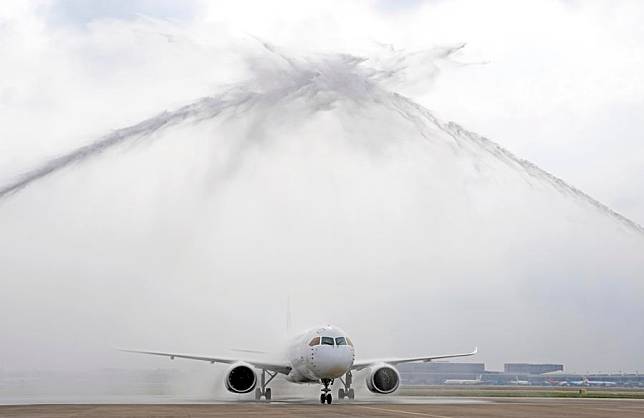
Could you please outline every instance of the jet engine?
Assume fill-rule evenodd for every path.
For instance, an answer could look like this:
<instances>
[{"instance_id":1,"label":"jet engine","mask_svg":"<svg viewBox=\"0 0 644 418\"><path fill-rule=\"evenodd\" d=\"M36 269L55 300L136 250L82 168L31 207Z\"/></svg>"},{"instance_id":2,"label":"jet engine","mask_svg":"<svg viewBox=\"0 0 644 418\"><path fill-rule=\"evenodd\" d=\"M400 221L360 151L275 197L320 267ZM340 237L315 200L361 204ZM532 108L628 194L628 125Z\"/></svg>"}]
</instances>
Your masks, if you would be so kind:
<instances>
[{"instance_id":1,"label":"jet engine","mask_svg":"<svg viewBox=\"0 0 644 418\"><path fill-rule=\"evenodd\" d=\"M233 364L227 371L225 375L225 383L226 387L230 392L237 393L247 393L253 390L257 383L257 376L252 366L246 363L239 362Z\"/></svg>"},{"instance_id":2,"label":"jet engine","mask_svg":"<svg viewBox=\"0 0 644 418\"><path fill-rule=\"evenodd\" d=\"M396 368L388 364L381 364L372 366L369 371L366 381L367 387L371 392L381 394L388 394L394 392L399 387L400 381L400 375Z\"/></svg>"}]
</instances>

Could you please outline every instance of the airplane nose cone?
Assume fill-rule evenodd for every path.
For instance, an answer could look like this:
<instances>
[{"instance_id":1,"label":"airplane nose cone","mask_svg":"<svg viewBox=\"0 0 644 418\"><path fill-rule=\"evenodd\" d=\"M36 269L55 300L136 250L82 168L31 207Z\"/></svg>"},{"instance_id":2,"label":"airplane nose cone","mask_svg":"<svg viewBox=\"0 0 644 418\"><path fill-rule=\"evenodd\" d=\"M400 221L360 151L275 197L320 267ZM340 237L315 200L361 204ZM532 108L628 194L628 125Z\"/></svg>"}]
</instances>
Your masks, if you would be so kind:
<instances>
[{"instance_id":1,"label":"airplane nose cone","mask_svg":"<svg viewBox=\"0 0 644 418\"><path fill-rule=\"evenodd\" d=\"M354 359L353 352L347 347L320 347L313 353L311 364L313 370L318 377L322 379L334 379L342 376L348 371L352 364Z\"/></svg>"}]
</instances>

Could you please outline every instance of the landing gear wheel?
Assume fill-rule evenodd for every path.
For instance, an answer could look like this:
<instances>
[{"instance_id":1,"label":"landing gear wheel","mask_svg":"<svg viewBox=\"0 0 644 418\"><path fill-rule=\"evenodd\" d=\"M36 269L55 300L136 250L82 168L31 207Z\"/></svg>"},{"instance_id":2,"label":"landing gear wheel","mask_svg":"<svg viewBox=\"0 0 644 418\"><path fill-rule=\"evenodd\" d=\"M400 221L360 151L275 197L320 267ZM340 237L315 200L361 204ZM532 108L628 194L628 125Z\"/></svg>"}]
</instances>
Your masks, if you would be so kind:
<instances>
[{"instance_id":1,"label":"landing gear wheel","mask_svg":"<svg viewBox=\"0 0 644 418\"><path fill-rule=\"evenodd\" d=\"M255 400L260 400L261 398L261 391L258 387L255 391Z\"/></svg>"},{"instance_id":2,"label":"landing gear wheel","mask_svg":"<svg viewBox=\"0 0 644 418\"><path fill-rule=\"evenodd\" d=\"M353 400L355 396L353 387L351 389L352 377L352 373L349 369L346 374L344 379L340 378L340 380L343 385L343 387L338 390L338 395L339 399L349 398L349 399Z\"/></svg>"},{"instance_id":3,"label":"landing gear wheel","mask_svg":"<svg viewBox=\"0 0 644 418\"><path fill-rule=\"evenodd\" d=\"M271 389L272 388L267 388L265 391L265 399L269 401L270 401L272 396Z\"/></svg>"},{"instance_id":4,"label":"landing gear wheel","mask_svg":"<svg viewBox=\"0 0 644 418\"><path fill-rule=\"evenodd\" d=\"M329 403L329 406L332 402L332 397L331 393L327 393L326 396L326 401L328 405Z\"/></svg>"},{"instance_id":5,"label":"landing gear wheel","mask_svg":"<svg viewBox=\"0 0 644 418\"><path fill-rule=\"evenodd\" d=\"M324 404L326 400L326 396L325 394L321 394L320 399L321 404Z\"/></svg>"}]
</instances>

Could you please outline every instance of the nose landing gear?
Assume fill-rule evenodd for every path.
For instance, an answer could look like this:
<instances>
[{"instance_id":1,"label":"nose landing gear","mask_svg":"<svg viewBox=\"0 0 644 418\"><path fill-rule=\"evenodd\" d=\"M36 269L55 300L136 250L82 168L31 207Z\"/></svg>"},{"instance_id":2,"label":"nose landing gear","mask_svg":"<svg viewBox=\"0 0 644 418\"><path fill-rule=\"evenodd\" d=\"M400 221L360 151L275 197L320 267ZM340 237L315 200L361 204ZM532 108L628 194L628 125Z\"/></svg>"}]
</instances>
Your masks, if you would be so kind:
<instances>
[{"instance_id":1,"label":"nose landing gear","mask_svg":"<svg viewBox=\"0 0 644 418\"><path fill-rule=\"evenodd\" d=\"M325 387L320 390L323 392L320 396L320 400L321 404L328 403L326 404L331 404L332 402L332 398L331 389L328 387L333 384L333 380L331 379L322 379L322 383Z\"/></svg>"},{"instance_id":2,"label":"nose landing gear","mask_svg":"<svg viewBox=\"0 0 644 418\"><path fill-rule=\"evenodd\" d=\"M352 379L352 375L351 371L348 371L345 376L345 379L340 378L340 380L345 387L338 390L338 398L343 399L346 397L352 400L355 398L355 393L353 388L351 388Z\"/></svg>"}]
</instances>

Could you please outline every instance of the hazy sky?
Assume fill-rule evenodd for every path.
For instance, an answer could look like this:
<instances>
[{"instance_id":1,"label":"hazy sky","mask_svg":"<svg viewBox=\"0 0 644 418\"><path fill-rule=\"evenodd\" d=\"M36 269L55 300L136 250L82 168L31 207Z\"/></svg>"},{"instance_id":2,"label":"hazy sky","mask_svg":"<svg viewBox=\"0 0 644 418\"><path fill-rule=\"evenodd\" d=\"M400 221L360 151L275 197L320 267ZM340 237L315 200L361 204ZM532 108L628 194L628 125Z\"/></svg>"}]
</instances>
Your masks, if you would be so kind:
<instances>
[{"instance_id":1,"label":"hazy sky","mask_svg":"<svg viewBox=\"0 0 644 418\"><path fill-rule=\"evenodd\" d=\"M110 348L115 345L208 352L220 346L265 349L270 339L282 331L284 293L292 292L298 326L330 321L348 329L362 344L361 355L415 355L425 351L466 350L478 343L484 352L477 359L498 368L505 361L564 362L575 370L641 368L644 331L629 319L642 317L644 252L641 233L530 165L515 160L490 143L439 120L453 120L556 175L636 222L644 223L644 84L644 6L641 2L501 1L209 2L205 1L5 1L0 12L0 187L9 184L36 166L43 171L66 164L58 157L98 139L126 139L119 148L88 147L71 156L77 160L100 156L37 181L14 195L0 197L0 333L12 343L0 346L0 367L39 368L158 365L158 361L124 357ZM119 129L153 117L132 135ZM395 93L400 93L432 110L430 114Z\"/></svg>"}]
</instances>

